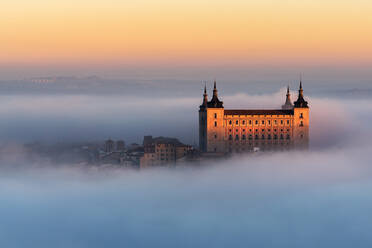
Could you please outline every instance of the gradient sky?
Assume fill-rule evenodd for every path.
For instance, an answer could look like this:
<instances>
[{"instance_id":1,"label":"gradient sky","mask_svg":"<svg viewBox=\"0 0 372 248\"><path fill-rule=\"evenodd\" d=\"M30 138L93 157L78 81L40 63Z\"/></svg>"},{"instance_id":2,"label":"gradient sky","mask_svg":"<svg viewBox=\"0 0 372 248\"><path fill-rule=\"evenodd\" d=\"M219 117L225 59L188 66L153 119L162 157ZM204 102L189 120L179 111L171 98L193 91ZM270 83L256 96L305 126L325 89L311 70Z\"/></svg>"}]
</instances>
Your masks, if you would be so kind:
<instances>
[{"instance_id":1,"label":"gradient sky","mask_svg":"<svg viewBox=\"0 0 372 248\"><path fill-rule=\"evenodd\" d=\"M277 0L247 0L218 1L182 0L178 1L164 0L103 0L2 0L0 4L0 65L19 64L68 64L93 63L99 64L116 63L141 65L146 64L206 64L231 64L235 65L268 63L275 64L320 64L318 63L364 65L372 63L372 2L368 0L329 0L325 1L315 0Z\"/></svg>"}]
</instances>

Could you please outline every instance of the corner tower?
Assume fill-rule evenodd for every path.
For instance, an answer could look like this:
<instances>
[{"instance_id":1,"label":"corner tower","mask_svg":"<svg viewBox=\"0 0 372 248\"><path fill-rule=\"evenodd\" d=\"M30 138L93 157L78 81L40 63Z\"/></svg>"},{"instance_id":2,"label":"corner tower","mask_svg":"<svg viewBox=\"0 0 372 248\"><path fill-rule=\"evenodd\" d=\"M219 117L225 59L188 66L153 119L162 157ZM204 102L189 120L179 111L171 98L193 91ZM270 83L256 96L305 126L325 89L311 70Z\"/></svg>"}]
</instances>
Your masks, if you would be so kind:
<instances>
[{"instance_id":1,"label":"corner tower","mask_svg":"<svg viewBox=\"0 0 372 248\"><path fill-rule=\"evenodd\" d=\"M294 102L294 109L293 107L294 113L293 133L294 137L294 147L300 149L307 149L309 146L309 108L308 103L304 98L303 94L302 81L300 81L299 91L298 95L298 99Z\"/></svg>"},{"instance_id":2,"label":"corner tower","mask_svg":"<svg viewBox=\"0 0 372 248\"><path fill-rule=\"evenodd\" d=\"M224 122L223 124L224 116L224 111L223 102L218 99L218 93L216 85L216 81L214 81L213 95L211 101L207 101L208 97L206 91L206 86L204 90L203 102L200 106L199 113L199 147L202 152L214 152L221 153L225 152L224 133Z\"/></svg>"},{"instance_id":3,"label":"corner tower","mask_svg":"<svg viewBox=\"0 0 372 248\"><path fill-rule=\"evenodd\" d=\"M202 103L199 108L199 147L200 151L206 152L206 147L207 141L206 137L207 131L207 112L208 96L206 88L206 86L205 84L204 90L203 99Z\"/></svg>"}]
</instances>

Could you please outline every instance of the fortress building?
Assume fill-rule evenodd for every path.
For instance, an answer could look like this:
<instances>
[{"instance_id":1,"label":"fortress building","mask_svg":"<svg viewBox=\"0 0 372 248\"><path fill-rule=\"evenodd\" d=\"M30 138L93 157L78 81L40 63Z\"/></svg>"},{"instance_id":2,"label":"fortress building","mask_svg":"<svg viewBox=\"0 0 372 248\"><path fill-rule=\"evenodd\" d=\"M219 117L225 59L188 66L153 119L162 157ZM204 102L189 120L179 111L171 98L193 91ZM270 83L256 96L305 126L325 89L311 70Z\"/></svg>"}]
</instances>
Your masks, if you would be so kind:
<instances>
[{"instance_id":1,"label":"fortress building","mask_svg":"<svg viewBox=\"0 0 372 248\"><path fill-rule=\"evenodd\" d=\"M202 152L218 153L222 154L254 151L258 150L267 151L297 149L307 149L309 145L309 106L303 95L302 82L300 81L299 91L297 100L292 104L288 86L285 104L282 105L282 109L224 109L223 102L218 99L218 92L214 81L214 86L212 99L208 101L206 86L204 90L203 101L199 109L199 147Z\"/></svg>"}]
</instances>

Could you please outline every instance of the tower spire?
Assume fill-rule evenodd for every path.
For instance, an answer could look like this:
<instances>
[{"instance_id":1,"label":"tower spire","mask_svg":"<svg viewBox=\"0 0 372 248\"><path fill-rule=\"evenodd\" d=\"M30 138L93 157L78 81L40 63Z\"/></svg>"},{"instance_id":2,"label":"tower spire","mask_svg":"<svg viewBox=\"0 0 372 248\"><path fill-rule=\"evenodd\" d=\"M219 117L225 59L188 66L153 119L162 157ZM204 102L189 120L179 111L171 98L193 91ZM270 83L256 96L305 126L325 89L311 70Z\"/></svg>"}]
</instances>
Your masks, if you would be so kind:
<instances>
[{"instance_id":1,"label":"tower spire","mask_svg":"<svg viewBox=\"0 0 372 248\"><path fill-rule=\"evenodd\" d=\"M300 82L298 93L298 97L297 101L294 102L294 106L297 107L307 108L308 106L308 105L307 101L304 100L303 91L302 83L302 79L301 77Z\"/></svg>"},{"instance_id":2,"label":"tower spire","mask_svg":"<svg viewBox=\"0 0 372 248\"><path fill-rule=\"evenodd\" d=\"M204 88L203 101L201 107L200 105L201 109L203 106L203 108L207 107L208 100L208 96L206 86L206 81L204 81Z\"/></svg>"},{"instance_id":3,"label":"tower spire","mask_svg":"<svg viewBox=\"0 0 372 248\"><path fill-rule=\"evenodd\" d=\"M287 89L286 100L284 105L282 105L282 109L287 110L293 109L293 105L290 98L290 89L288 84Z\"/></svg>"},{"instance_id":4,"label":"tower spire","mask_svg":"<svg viewBox=\"0 0 372 248\"><path fill-rule=\"evenodd\" d=\"M214 83L213 94L212 98L210 102L208 102L208 108L223 108L223 102L218 99L218 91L216 85L216 80L214 80Z\"/></svg>"},{"instance_id":5,"label":"tower spire","mask_svg":"<svg viewBox=\"0 0 372 248\"><path fill-rule=\"evenodd\" d=\"M218 97L218 91L216 85L216 80L214 80L214 86L213 93L213 97Z\"/></svg>"},{"instance_id":6,"label":"tower spire","mask_svg":"<svg viewBox=\"0 0 372 248\"><path fill-rule=\"evenodd\" d=\"M206 81L204 82L205 84L203 98L203 105L206 106L207 106L208 100L208 96L206 86Z\"/></svg>"}]
</instances>

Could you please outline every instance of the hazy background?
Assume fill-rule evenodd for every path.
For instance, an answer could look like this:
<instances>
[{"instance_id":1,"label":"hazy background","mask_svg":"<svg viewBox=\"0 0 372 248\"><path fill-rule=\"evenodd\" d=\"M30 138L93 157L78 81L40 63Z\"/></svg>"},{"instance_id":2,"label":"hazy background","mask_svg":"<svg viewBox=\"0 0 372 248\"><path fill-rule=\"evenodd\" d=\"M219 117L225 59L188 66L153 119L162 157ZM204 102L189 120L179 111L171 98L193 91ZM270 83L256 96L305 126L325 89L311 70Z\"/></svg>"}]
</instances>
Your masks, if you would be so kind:
<instances>
[{"instance_id":1,"label":"hazy background","mask_svg":"<svg viewBox=\"0 0 372 248\"><path fill-rule=\"evenodd\" d=\"M47 142L51 143L62 142L95 141L109 138L116 139L124 139L128 144L134 142L141 143L144 135L165 136L177 137L183 142L193 145L198 143L198 108L202 100L203 80L207 80L208 92L211 97L213 77L207 77L206 68L200 76L190 72L190 79L185 75L172 75L168 77L163 74L151 78L151 74L129 78L93 76L44 76L0 81L0 113L2 117L0 137L1 143L12 142L22 143L29 142ZM356 71L341 72L333 74L318 71L313 74L305 74L303 81L305 95L309 101L311 109L311 121L312 143L318 144L319 131L331 135L339 130L332 126L336 121L343 126L346 117L352 119L360 113L364 113L366 107L363 101L369 101L372 96L370 77L358 76ZM220 97L224 102L226 108L279 108L285 101L285 87L290 84L292 92L292 100L296 100L299 76L286 71L263 69L256 71L248 67L246 72L239 74L228 73L217 81ZM329 110L330 105L336 110Z\"/></svg>"}]
</instances>

